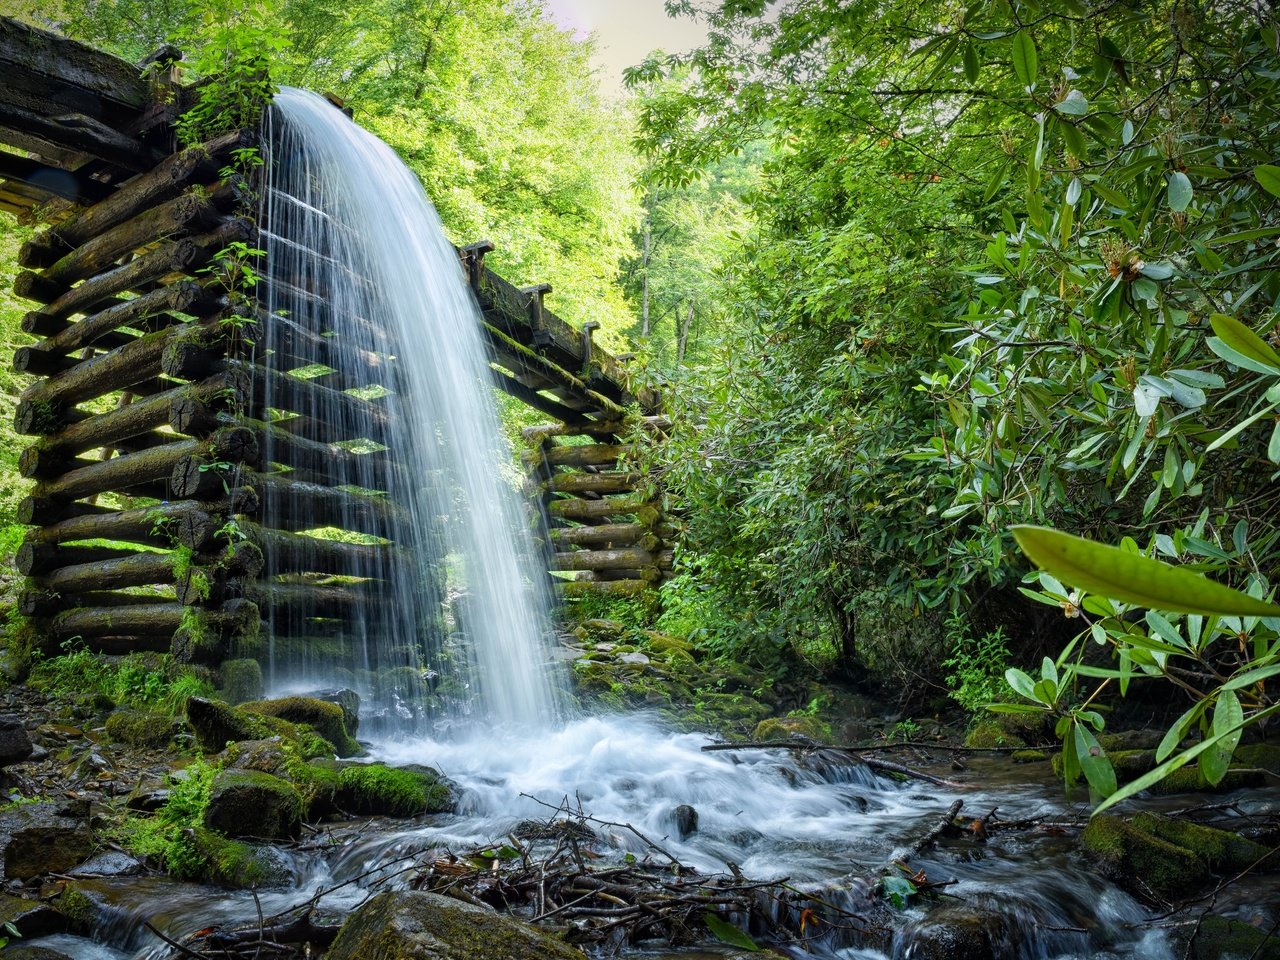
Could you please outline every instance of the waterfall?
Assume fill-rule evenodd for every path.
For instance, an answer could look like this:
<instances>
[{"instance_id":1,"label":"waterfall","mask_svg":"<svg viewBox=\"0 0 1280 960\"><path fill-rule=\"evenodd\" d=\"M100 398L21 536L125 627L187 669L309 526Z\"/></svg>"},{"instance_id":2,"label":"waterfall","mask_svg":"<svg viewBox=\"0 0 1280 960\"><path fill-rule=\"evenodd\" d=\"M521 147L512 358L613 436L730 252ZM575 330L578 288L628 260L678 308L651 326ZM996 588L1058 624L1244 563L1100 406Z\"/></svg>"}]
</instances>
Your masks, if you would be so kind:
<instances>
[{"instance_id":1,"label":"waterfall","mask_svg":"<svg viewBox=\"0 0 1280 960\"><path fill-rule=\"evenodd\" d=\"M264 526L309 534L300 551L296 538L265 538L264 614L269 621L267 683L273 691L350 685L363 695L375 734L418 733L460 720L525 727L554 722L563 702L549 650L549 592L500 428L478 307L436 213L415 176L390 149L317 94L285 87L268 112L260 218L265 274L254 291L269 317L258 325L253 349L268 372L257 388L268 420L265 460L295 465L264 484Z\"/></svg>"}]
</instances>

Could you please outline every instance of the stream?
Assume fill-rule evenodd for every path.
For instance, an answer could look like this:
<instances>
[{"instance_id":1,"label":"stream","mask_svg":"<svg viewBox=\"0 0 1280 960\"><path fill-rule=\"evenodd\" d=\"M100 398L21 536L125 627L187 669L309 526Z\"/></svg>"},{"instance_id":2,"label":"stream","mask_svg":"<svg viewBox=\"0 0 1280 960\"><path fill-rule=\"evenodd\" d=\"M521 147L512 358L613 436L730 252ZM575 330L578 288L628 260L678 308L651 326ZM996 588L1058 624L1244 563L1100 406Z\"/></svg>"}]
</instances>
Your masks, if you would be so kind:
<instances>
[{"instance_id":1,"label":"stream","mask_svg":"<svg viewBox=\"0 0 1280 960\"><path fill-rule=\"evenodd\" d=\"M375 743L374 758L395 764L430 764L454 780L460 789L459 812L403 826L357 824L331 831L341 842L328 849L287 852L294 881L289 888L259 891L260 908L268 917L331 887L364 876L322 899L322 912L342 915L364 900L368 885L404 868L406 854L442 847L458 853L500 843L523 820L550 820L561 806L616 826L591 825L617 856L656 857L655 847L703 873L727 873L730 862L751 880L781 878L853 913L867 903L869 880L928 831L954 800L963 800L963 813L978 818L998 805L1002 819L1078 817L1087 807L1065 801L1060 787L1002 759L975 758L959 776L974 787L961 790L887 779L833 754L813 754L805 760L777 750L703 752L706 735L669 733L642 716L578 719L556 732L445 742L422 739ZM1073 843L1074 830L1026 829L997 833L987 844L956 840L909 859L932 880L953 879L944 901L995 920L1009 957L1063 960L1100 957L1175 958L1163 928L1146 923L1154 914L1121 890L1087 870ZM38 942L85 960L158 960L170 949L141 925L145 919L174 938L217 924L251 923L258 914L252 896L154 878L91 881L110 918L88 939L63 935ZM790 955L858 960L911 958L930 906L911 903L896 916L891 939L872 950L853 934L833 931L801 944L776 946ZM1236 909L1274 907L1280 889L1236 892ZM697 830L681 839L675 809L683 803L697 810ZM1255 793L1234 798L1258 811L1277 807L1276 799ZM629 950L628 957L716 956L706 953ZM1230 889L1217 902L1218 912L1230 906Z\"/></svg>"}]
</instances>

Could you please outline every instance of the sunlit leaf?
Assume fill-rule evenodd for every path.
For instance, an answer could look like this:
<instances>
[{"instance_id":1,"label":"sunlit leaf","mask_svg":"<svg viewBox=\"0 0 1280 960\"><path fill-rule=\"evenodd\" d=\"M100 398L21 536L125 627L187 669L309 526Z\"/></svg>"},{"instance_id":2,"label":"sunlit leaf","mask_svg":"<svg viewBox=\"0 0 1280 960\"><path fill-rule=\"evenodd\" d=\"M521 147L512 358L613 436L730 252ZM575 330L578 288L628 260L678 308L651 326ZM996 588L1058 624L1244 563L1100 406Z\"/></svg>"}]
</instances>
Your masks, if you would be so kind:
<instances>
[{"instance_id":1,"label":"sunlit leaf","mask_svg":"<svg viewBox=\"0 0 1280 960\"><path fill-rule=\"evenodd\" d=\"M1038 57L1035 44L1031 36L1026 30L1021 30L1012 39L1012 60L1016 75L1024 86L1031 86L1035 82L1038 71Z\"/></svg>"},{"instance_id":2,"label":"sunlit leaf","mask_svg":"<svg viewBox=\"0 0 1280 960\"><path fill-rule=\"evenodd\" d=\"M1280 374L1280 354L1247 326L1234 318L1215 312L1210 319L1215 334L1228 347L1236 353L1248 358L1261 366L1261 372L1272 372Z\"/></svg>"},{"instance_id":3,"label":"sunlit leaf","mask_svg":"<svg viewBox=\"0 0 1280 960\"><path fill-rule=\"evenodd\" d=\"M1186 613L1271 616L1280 615L1280 607L1254 598L1188 570L1048 528L1032 526L1014 526L1011 530L1020 548L1038 566L1074 586L1147 608Z\"/></svg>"},{"instance_id":4,"label":"sunlit leaf","mask_svg":"<svg viewBox=\"0 0 1280 960\"><path fill-rule=\"evenodd\" d=\"M1265 164L1254 168L1254 175L1263 189L1275 196L1280 196L1280 166Z\"/></svg>"}]
</instances>

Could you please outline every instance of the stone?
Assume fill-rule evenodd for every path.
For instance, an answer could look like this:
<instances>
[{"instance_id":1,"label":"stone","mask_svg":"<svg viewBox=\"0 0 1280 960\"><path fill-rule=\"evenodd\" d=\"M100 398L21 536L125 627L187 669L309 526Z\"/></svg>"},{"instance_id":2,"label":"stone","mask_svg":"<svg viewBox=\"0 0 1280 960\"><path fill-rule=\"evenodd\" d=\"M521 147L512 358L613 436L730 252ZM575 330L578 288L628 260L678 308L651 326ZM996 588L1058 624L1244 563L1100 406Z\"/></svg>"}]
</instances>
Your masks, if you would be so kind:
<instances>
[{"instance_id":1,"label":"stone","mask_svg":"<svg viewBox=\"0 0 1280 960\"><path fill-rule=\"evenodd\" d=\"M119 709L111 713L106 719L106 731L113 741L127 745L144 748L161 748L168 744L172 738L174 730L173 720L165 714L149 711L125 709Z\"/></svg>"},{"instance_id":2,"label":"stone","mask_svg":"<svg viewBox=\"0 0 1280 960\"><path fill-rule=\"evenodd\" d=\"M260 845L229 839L207 829L194 828L191 833L193 846L204 863L200 878L205 882L231 889L251 889L288 886L296 883L298 879L288 857L280 849L267 845Z\"/></svg>"},{"instance_id":3,"label":"stone","mask_svg":"<svg viewBox=\"0 0 1280 960\"><path fill-rule=\"evenodd\" d=\"M1199 960L1236 960L1243 957L1252 960L1280 960L1280 937L1241 920L1214 916L1205 918L1196 928L1190 951L1180 954Z\"/></svg>"},{"instance_id":4,"label":"stone","mask_svg":"<svg viewBox=\"0 0 1280 960\"><path fill-rule=\"evenodd\" d=\"M280 718L295 724L304 724L310 726L333 747L339 757L357 756L364 751L350 735L345 725L343 707L335 702L300 696L248 702L241 705L240 709L260 716Z\"/></svg>"},{"instance_id":5,"label":"stone","mask_svg":"<svg viewBox=\"0 0 1280 960\"><path fill-rule=\"evenodd\" d=\"M1007 920L1000 914L968 906L946 906L935 910L909 926L903 935L903 942L907 945L904 955L914 960L990 960L990 958L1016 955L1016 946L1010 942Z\"/></svg>"},{"instance_id":6,"label":"stone","mask_svg":"<svg viewBox=\"0 0 1280 960\"><path fill-rule=\"evenodd\" d=\"M271 734L269 728L258 718L247 716L225 703L193 696L187 701L186 710L187 719L195 732L197 740L202 748L209 752L219 752L230 742L268 738Z\"/></svg>"},{"instance_id":7,"label":"stone","mask_svg":"<svg viewBox=\"0 0 1280 960\"><path fill-rule=\"evenodd\" d=\"M1152 836L1157 837L1193 853L1215 872L1220 873L1240 871L1253 865L1267 856L1269 849L1235 833L1182 820L1150 813L1140 813L1133 818L1131 826Z\"/></svg>"},{"instance_id":8,"label":"stone","mask_svg":"<svg viewBox=\"0 0 1280 960\"><path fill-rule=\"evenodd\" d=\"M674 808L673 815L678 836L682 840L697 832L699 818L697 810L690 805L682 804Z\"/></svg>"},{"instance_id":9,"label":"stone","mask_svg":"<svg viewBox=\"0 0 1280 960\"><path fill-rule=\"evenodd\" d=\"M278 737L259 740L248 740L232 743L218 756L224 769L241 769L268 773L282 778L286 776L288 759L285 752L283 739Z\"/></svg>"},{"instance_id":10,"label":"stone","mask_svg":"<svg viewBox=\"0 0 1280 960\"><path fill-rule=\"evenodd\" d=\"M421 891L380 892L351 914L326 956L326 960L584 960L582 952L528 925L488 908Z\"/></svg>"},{"instance_id":11,"label":"stone","mask_svg":"<svg viewBox=\"0 0 1280 960\"><path fill-rule=\"evenodd\" d=\"M0 716L0 767L2 767L21 762L31 757L34 747L29 735L19 718L11 715Z\"/></svg>"},{"instance_id":12,"label":"stone","mask_svg":"<svg viewBox=\"0 0 1280 960\"><path fill-rule=\"evenodd\" d=\"M24 880L49 873L64 873L91 857L96 845L88 823L88 807L86 803L72 801L63 803L50 802L20 805L0 812L0 854L3 858L5 878Z\"/></svg>"},{"instance_id":13,"label":"stone","mask_svg":"<svg viewBox=\"0 0 1280 960\"><path fill-rule=\"evenodd\" d=\"M306 697L337 704L342 710L344 724L347 732L353 736L357 733L359 725L360 696L357 692L348 688L333 690L326 690L307 693Z\"/></svg>"},{"instance_id":14,"label":"stone","mask_svg":"<svg viewBox=\"0 0 1280 960\"><path fill-rule=\"evenodd\" d=\"M381 764L353 764L342 769L338 775L333 803L349 813L408 817L451 810L454 806L452 793L447 782L432 768L394 768Z\"/></svg>"},{"instance_id":15,"label":"stone","mask_svg":"<svg viewBox=\"0 0 1280 960\"><path fill-rule=\"evenodd\" d=\"M146 869L143 863L127 853L112 850L95 856L69 871L68 875L81 878L107 878L137 876L143 874Z\"/></svg>"},{"instance_id":16,"label":"stone","mask_svg":"<svg viewBox=\"0 0 1280 960\"><path fill-rule=\"evenodd\" d=\"M1193 852L1153 835L1118 817L1105 815L1093 817L1081 836L1081 843L1101 873L1137 895L1150 899L1152 895L1163 900L1173 901L1198 889L1210 879L1209 869L1205 862Z\"/></svg>"},{"instance_id":17,"label":"stone","mask_svg":"<svg viewBox=\"0 0 1280 960\"><path fill-rule=\"evenodd\" d=\"M797 717L769 718L758 723L754 729L752 739L758 741L786 739L794 737L803 737L821 743L831 742L832 735L831 726L816 717L801 716Z\"/></svg>"},{"instance_id":18,"label":"stone","mask_svg":"<svg viewBox=\"0 0 1280 960\"><path fill-rule=\"evenodd\" d=\"M639 652L629 652L621 654L616 658L618 663L636 666L647 666L650 662L650 658L646 654Z\"/></svg>"},{"instance_id":19,"label":"stone","mask_svg":"<svg viewBox=\"0 0 1280 960\"><path fill-rule=\"evenodd\" d=\"M11 944L2 954L4 960L74 960L76 959L62 952L36 944Z\"/></svg>"},{"instance_id":20,"label":"stone","mask_svg":"<svg viewBox=\"0 0 1280 960\"><path fill-rule=\"evenodd\" d=\"M7 894L0 894L0 928L13 927L23 939L29 939L65 931L68 923L63 916L49 905L40 901L29 900Z\"/></svg>"},{"instance_id":21,"label":"stone","mask_svg":"<svg viewBox=\"0 0 1280 960\"><path fill-rule=\"evenodd\" d=\"M292 785L277 777L262 772L241 770L223 770L214 780L203 822L206 827L234 838L295 839L300 837L304 807L301 795Z\"/></svg>"},{"instance_id":22,"label":"stone","mask_svg":"<svg viewBox=\"0 0 1280 960\"><path fill-rule=\"evenodd\" d=\"M231 659L223 662L220 668L222 683L219 693L230 705L262 699L264 686L261 667L256 659Z\"/></svg>"}]
</instances>

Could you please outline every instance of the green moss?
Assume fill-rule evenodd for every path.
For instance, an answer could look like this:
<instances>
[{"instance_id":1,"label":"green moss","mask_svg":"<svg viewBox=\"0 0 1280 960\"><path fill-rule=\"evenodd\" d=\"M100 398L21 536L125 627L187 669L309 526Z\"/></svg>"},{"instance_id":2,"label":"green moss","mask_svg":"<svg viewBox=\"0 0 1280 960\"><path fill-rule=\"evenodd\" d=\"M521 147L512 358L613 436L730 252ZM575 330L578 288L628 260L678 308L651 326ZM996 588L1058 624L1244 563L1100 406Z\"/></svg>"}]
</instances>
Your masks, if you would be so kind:
<instances>
[{"instance_id":1,"label":"green moss","mask_svg":"<svg viewBox=\"0 0 1280 960\"><path fill-rule=\"evenodd\" d=\"M1167 841L1151 835L1118 817L1102 815L1093 817L1081 836L1081 843L1085 850L1091 853L1101 871L1139 895L1153 895L1165 900L1174 900L1198 887L1209 879L1209 871L1206 864L1192 852Z\"/></svg>"},{"instance_id":2,"label":"green moss","mask_svg":"<svg viewBox=\"0 0 1280 960\"><path fill-rule=\"evenodd\" d=\"M1239 789L1263 786L1267 783L1267 776L1263 771L1251 770L1230 769L1218 785L1210 785L1203 780L1197 767L1193 765L1174 771L1150 788L1151 793L1158 795L1167 795L1188 792L1207 792L1220 793L1229 792Z\"/></svg>"},{"instance_id":3,"label":"green moss","mask_svg":"<svg viewBox=\"0 0 1280 960\"><path fill-rule=\"evenodd\" d=\"M164 747L172 738L174 720L169 716L162 713L139 710L116 710L106 719L106 732L116 742L137 747L150 748Z\"/></svg>"},{"instance_id":4,"label":"green moss","mask_svg":"<svg viewBox=\"0 0 1280 960\"><path fill-rule=\"evenodd\" d=\"M1269 849L1234 833L1181 820L1142 812L1133 818L1132 825L1136 828L1191 852L1215 871L1236 871L1249 867L1267 854Z\"/></svg>"},{"instance_id":5,"label":"green moss","mask_svg":"<svg viewBox=\"0 0 1280 960\"><path fill-rule=\"evenodd\" d=\"M221 665L222 686L221 697L229 703L236 704L260 699L263 691L263 680L260 663L252 659L236 659L226 661Z\"/></svg>"},{"instance_id":6,"label":"green moss","mask_svg":"<svg viewBox=\"0 0 1280 960\"><path fill-rule=\"evenodd\" d=\"M1042 762L1049 759L1049 755L1042 751L1031 749L1015 750L1011 755L1011 760L1015 763L1025 763Z\"/></svg>"},{"instance_id":7,"label":"green moss","mask_svg":"<svg viewBox=\"0 0 1280 960\"><path fill-rule=\"evenodd\" d=\"M1197 925L1190 955L1195 960L1225 960L1237 958L1249 958L1253 960L1280 960L1280 937L1253 926L1245 921L1216 917L1206 917Z\"/></svg>"},{"instance_id":8,"label":"green moss","mask_svg":"<svg viewBox=\"0 0 1280 960\"><path fill-rule=\"evenodd\" d=\"M202 863L198 878L205 882L236 889L244 889L284 883L289 880L288 870L264 848L227 838L211 830L198 827L190 831L191 842Z\"/></svg>"},{"instance_id":9,"label":"green moss","mask_svg":"<svg viewBox=\"0 0 1280 960\"><path fill-rule=\"evenodd\" d=\"M58 909L74 928L87 929L92 928L96 913L96 909L92 900L87 896L73 882L67 884L64 888L58 902Z\"/></svg>"},{"instance_id":10,"label":"green moss","mask_svg":"<svg viewBox=\"0 0 1280 960\"><path fill-rule=\"evenodd\" d=\"M983 749L1013 747L1023 748L1027 746L1027 742L1019 736L1004 729L998 722L988 719L983 719L975 723L969 730L966 736L965 743L966 747Z\"/></svg>"},{"instance_id":11,"label":"green moss","mask_svg":"<svg viewBox=\"0 0 1280 960\"><path fill-rule=\"evenodd\" d=\"M304 724L311 727L328 742L339 756L355 756L363 752L359 744L349 735L344 721L342 708L338 704L309 697L288 697L277 699L247 702L239 709L262 716L279 718L297 724Z\"/></svg>"},{"instance_id":12,"label":"green moss","mask_svg":"<svg viewBox=\"0 0 1280 960\"><path fill-rule=\"evenodd\" d=\"M208 804L204 810L203 826L234 837L295 838L300 834L304 808L302 796L291 784L277 777L257 771L239 770L226 770L217 775L213 783Z\"/></svg>"},{"instance_id":13,"label":"green moss","mask_svg":"<svg viewBox=\"0 0 1280 960\"><path fill-rule=\"evenodd\" d=\"M802 736L820 743L829 743L833 737L830 725L815 717L810 716L769 718L758 722L752 734L753 740L767 740L786 739L797 735Z\"/></svg>"},{"instance_id":14,"label":"green moss","mask_svg":"<svg viewBox=\"0 0 1280 960\"><path fill-rule=\"evenodd\" d=\"M1233 759L1233 765L1244 768L1250 768L1266 770L1274 774L1280 774L1280 745L1268 743L1259 743L1240 746L1236 749Z\"/></svg>"},{"instance_id":15,"label":"green moss","mask_svg":"<svg viewBox=\"0 0 1280 960\"><path fill-rule=\"evenodd\" d=\"M335 801L339 806L353 813L407 817L446 810L452 806L449 788L437 775L425 772L392 768L381 764L349 766L341 770L337 778Z\"/></svg>"}]
</instances>

